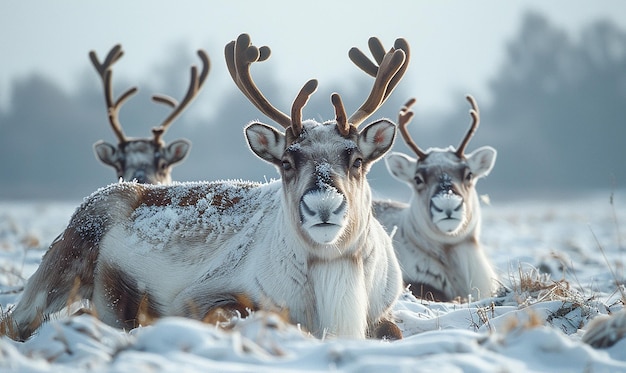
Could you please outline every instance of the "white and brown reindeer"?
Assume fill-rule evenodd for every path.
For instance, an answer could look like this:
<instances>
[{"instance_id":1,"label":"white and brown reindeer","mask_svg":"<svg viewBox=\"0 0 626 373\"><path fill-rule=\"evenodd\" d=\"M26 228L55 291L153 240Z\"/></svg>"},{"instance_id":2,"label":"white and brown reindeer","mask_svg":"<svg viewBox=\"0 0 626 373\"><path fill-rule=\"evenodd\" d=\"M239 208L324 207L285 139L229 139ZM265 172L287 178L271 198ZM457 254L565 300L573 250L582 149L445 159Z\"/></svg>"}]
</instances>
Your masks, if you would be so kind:
<instances>
[{"instance_id":1,"label":"white and brown reindeer","mask_svg":"<svg viewBox=\"0 0 626 373\"><path fill-rule=\"evenodd\" d=\"M206 52L200 49L197 53L202 62L202 68L199 74L196 66L191 66L191 78L188 90L183 100L179 103L173 98L163 95L155 95L151 98L156 102L170 106L173 110L158 127L152 129L153 134L152 138L130 138L125 135L119 119L119 111L124 102L138 91L137 87L133 87L127 90L115 100L113 96L112 79L112 65L124 55L120 44L112 48L103 62L99 60L94 50L89 53L90 59L102 80L108 119L113 130L118 140L117 146L101 141L94 144L94 150L98 159L107 165L114 167L118 178L127 181L135 180L140 183L157 184L171 184L171 170L174 165L184 160L191 146L190 140L178 139L166 145L161 138L171 124L187 107L199 93L208 75L210 67L210 61Z\"/></svg>"},{"instance_id":2,"label":"white and brown reindeer","mask_svg":"<svg viewBox=\"0 0 626 373\"><path fill-rule=\"evenodd\" d=\"M5 321L5 330L12 330L15 338L26 339L52 314L76 299L89 299L94 313L108 324L128 329L162 316L180 316L203 319L218 310L246 312L245 307L281 312L317 337L334 336L353 338L376 336L401 337L400 331L390 319L391 308L403 288L400 270L389 235L373 216L371 194L366 175L371 165L391 148L396 134L396 125L384 119L373 122L359 131L357 127L380 107L406 67L408 47L403 38L396 41L403 49L391 48L382 59L372 91L362 106L348 119L339 94L331 95L337 119L321 123L302 119L301 110L317 87L317 80L307 82L295 99L289 116L272 106L259 91L250 74L250 64L269 58L270 48L252 46L248 35L243 34L224 48L228 67L237 86L259 110L286 129L283 133L265 124L253 122L245 128L245 135L252 152L278 169L281 179L265 183L234 181L176 184L167 186L132 183L117 183L95 192L77 209L65 231L52 243L40 266L28 282L19 302Z\"/></svg>"},{"instance_id":3,"label":"white and brown reindeer","mask_svg":"<svg viewBox=\"0 0 626 373\"><path fill-rule=\"evenodd\" d=\"M415 296L428 299L448 301L458 297L477 299L490 296L495 289L496 275L480 244L481 211L475 185L478 180L488 174L494 165L497 151L489 146L482 147L469 154L465 154L465 149L479 124L479 112L474 97L466 96L472 107L470 114L473 120L469 130L457 148L449 147L445 149L433 148L424 151L417 146L406 128L414 113L409 110L416 99L410 99L400 112L398 127L405 142L416 155L417 159L402 153L393 152L386 155L385 160L388 170L395 178L408 184L413 191L409 204L392 201L376 200L373 205L376 217L392 235L395 251L402 268L404 282Z\"/></svg>"}]
</instances>

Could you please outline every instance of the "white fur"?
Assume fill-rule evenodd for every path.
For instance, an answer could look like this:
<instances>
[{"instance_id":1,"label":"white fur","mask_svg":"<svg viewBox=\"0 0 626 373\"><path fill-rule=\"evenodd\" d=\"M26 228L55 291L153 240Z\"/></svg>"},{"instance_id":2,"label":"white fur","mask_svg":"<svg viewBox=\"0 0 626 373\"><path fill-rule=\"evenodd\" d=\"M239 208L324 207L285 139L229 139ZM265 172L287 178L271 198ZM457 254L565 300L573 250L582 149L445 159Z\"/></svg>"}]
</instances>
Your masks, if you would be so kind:
<instances>
[{"instance_id":1,"label":"white fur","mask_svg":"<svg viewBox=\"0 0 626 373\"><path fill-rule=\"evenodd\" d=\"M436 226L443 232L454 234L458 229L462 227L463 219L466 213L465 211L466 205L461 197L455 194L448 192L440 193L431 198L431 206L430 210L431 214L431 219Z\"/></svg>"},{"instance_id":2,"label":"white fur","mask_svg":"<svg viewBox=\"0 0 626 373\"><path fill-rule=\"evenodd\" d=\"M346 211L343 196L331 187L325 190L308 193L303 197L301 202L302 220L303 227L314 241L326 244L333 244L339 237L340 233L345 227L345 217Z\"/></svg>"},{"instance_id":3,"label":"white fur","mask_svg":"<svg viewBox=\"0 0 626 373\"><path fill-rule=\"evenodd\" d=\"M314 265L311 269L311 279L314 292L317 298L317 312L319 316L317 323L318 330L325 331L326 335L350 336L364 338L368 323L368 290L365 283L365 275L362 267L358 267L349 262L350 258L326 263Z\"/></svg>"},{"instance_id":4,"label":"white fur","mask_svg":"<svg viewBox=\"0 0 626 373\"><path fill-rule=\"evenodd\" d=\"M306 135L300 136L292 151L300 151L305 161L293 168L282 169L283 180L262 184L231 181L208 183L183 183L166 186L117 183L98 191L88 198L74 215L62 239L55 241L34 276L28 283L21 301L13 311L21 337L27 337L38 322L34 316L39 309L44 315L58 310L71 292L75 276L95 263L95 268L80 285L80 295L90 296L97 315L108 324L124 327L128 321L119 318L126 300L118 298L135 294L135 302L146 296L158 316L173 315L202 318L220 296L243 295L261 309L287 312L290 320L301 325L319 338L324 335L359 338L369 335L379 321L390 318L390 309L402 290L401 272L390 239L371 212L371 193L365 178L366 166L381 157L392 144L395 133L393 123L382 120L367 127L351 141L340 136L333 123L320 124L306 121ZM280 167L289 158L277 151L285 143L283 134L262 124L253 123L246 130L251 148L258 156ZM130 283L130 291L115 281L119 278ZM359 139L365 150L352 147ZM79 256L72 253L77 247L83 250ZM62 284L52 291L50 283ZM92 261L86 253L98 254ZM378 136L366 136L371 129ZM363 158L364 166L354 160Z\"/></svg>"},{"instance_id":5,"label":"white fur","mask_svg":"<svg viewBox=\"0 0 626 373\"><path fill-rule=\"evenodd\" d=\"M395 202L375 201L374 206L376 216L389 232L396 230L393 238L396 254L402 266L404 282L427 284L442 292L446 300L459 296L465 298L469 296L475 299L489 296L496 288L496 275L480 245L480 208L475 186L476 180L487 175L495 163L496 151L489 147L483 147L466 156L462 161L454 154L454 149L428 149L427 156L419 161L403 153L390 153L385 158L388 170L396 178L408 184L413 192L409 205ZM473 175L468 182L465 178L469 171ZM420 289L412 289L415 295L420 295Z\"/></svg>"}]
</instances>

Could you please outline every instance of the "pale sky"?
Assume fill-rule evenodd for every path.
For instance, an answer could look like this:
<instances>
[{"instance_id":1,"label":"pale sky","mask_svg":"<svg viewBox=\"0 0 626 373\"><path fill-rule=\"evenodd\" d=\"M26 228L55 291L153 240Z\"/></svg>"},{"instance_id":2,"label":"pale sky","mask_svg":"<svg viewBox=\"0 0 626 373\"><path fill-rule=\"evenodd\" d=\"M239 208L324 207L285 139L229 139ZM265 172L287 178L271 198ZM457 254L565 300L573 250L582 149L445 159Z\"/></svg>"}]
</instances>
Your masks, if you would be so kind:
<instances>
[{"instance_id":1,"label":"pale sky","mask_svg":"<svg viewBox=\"0 0 626 373\"><path fill-rule=\"evenodd\" d=\"M626 0L467 0L346 1L332 0L290 1L214 1L116 0L102 1L66 0L33 0L13 1L5 0L0 3L0 107L7 108L9 84L16 79L36 72L46 76L70 92L86 78L90 84L100 84L87 57L89 50L95 49L102 59L114 44L122 43L126 55L115 66L116 75L138 82L156 74L159 67L173 60L172 54L183 54L191 61L198 61L194 53L199 47L208 51L213 65L204 93L206 100L219 96L221 84L232 84L224 65L223 46L242 32L250 33L254 45L269 45L273 50L272 59L262 68L277 71L288 97L294 97L301 85L310 78L318 78L321 86L345 79L345 73L356 70L347 57L348 48L356 45L367 52L367 38L377 35L387 47L398 37L406 37L412 49L412 61L403 84L414 86L409 91L418 97L422 107L438 110L456 105L448 101L451 93L472 93L484 102L489 100L486 85L502 62L505 43L517 33L525 10L536 10L545 14L554 26L571 31L575 38L581 28L598 19L607 18L626 29ZM180 74L188 80L187 67Z\"/></svg>"}]
</instances>

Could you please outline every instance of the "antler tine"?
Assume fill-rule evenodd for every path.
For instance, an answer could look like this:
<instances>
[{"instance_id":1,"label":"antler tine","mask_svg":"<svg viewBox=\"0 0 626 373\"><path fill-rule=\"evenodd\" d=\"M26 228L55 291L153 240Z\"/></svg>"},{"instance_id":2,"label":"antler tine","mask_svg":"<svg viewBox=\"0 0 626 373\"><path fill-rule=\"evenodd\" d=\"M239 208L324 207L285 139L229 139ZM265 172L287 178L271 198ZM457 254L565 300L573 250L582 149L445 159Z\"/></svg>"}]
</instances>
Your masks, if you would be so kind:
<instances>
[{"instance_id":1,"label":"antler tine","mask_svg":"<svg viewBox=\"0 0 626 373\"><path fill-rule=\"evenodd\" d=\"M335 109L335 113L336 117L337 127L341 135L345 137L349 135L350 125L347 119L346 111L341 98L338 93L333 93L331 96L331 101Z\"/></svg>"},{"instance_id":2,"label":"antler tine","mask_svg":"<svg viewBox=\"0 0 626 373\"><path fill-rule=\"evenodd\" d=\"M472 123L467 133L456 150L456 154L459 158L463 158L465 149L478 127L480 122L479 110L477 104L475 100L472 95L467 95L466 98L472 107L469 112L472 118Z\"/></svg>"},{"instance_id":3,"label":"antler tine","mask_svg":"<svg viewBox=\"0 0 626 373\"><path fill-rule=\"evenodd\" d=\"M244 33L239 36L236 41L232 41L225 46L225 56L228 69L233 80L237 86L251 102L263 113L286 129L292 125L292 119L288 116L273 106L260 91L251 76L250 71L251 64L258 61L260 62L268 59L271 53L270 48L265 46L260 48L251 45L250 35Z\"/></svg>"},{"instance_id":4,"label":"antler tine","mask_svg":"<svg viewBox=\"0 0 626 373\"><path fill-rule=\"evenodd\" d=\"M311 79L303 86L298 95L294 101L292 105L291 118L292 123L290 128L294 137L298 137L302 131L302 110L308 101L310 97L316 90L318 85L318 81L314 79Z\"/></svg>"},{"instance_id":5,"label":"antler tine","mask_svg":"<svg viewBox=\"0 0 626 373\"><path fill-rule=\"evenodd\" d=\"M386 53L378 69L373 87L369 96L360 108L347 120L356 127L371 115L383 104L387 97L386 93L389 85L394 76L398 73L405 62L405 53L401 50L396 50L392 49Z\"/></svg>"},{"instance_id":6,"label":"antler tine","mask_svg":"<svg viewBox=\"0 0 626 373\"><path fill-rule=\"evenodd\" d=\"M121 49L121 45L117 44L110 50L106 57L104 62L101 64L98 59L97 55L95 51L90 51L89 56L94 66L100 75L104 76L106 69L110 68L114 63L122 57L124 53Z\"/></svg>"},{"instance_id":7,"label":"antler tine","mask_svg":"<svg viewBox=\"0 0 626 373\"><path fill-rule=\"evenodd\" d=\"M381 41L376 37L371 37L368 41L368 46L377 64L380 65L382 62L386 53L385 49Z\"/></svg>"},{"instance_id":8,"label":"antler tine","mask_svg":"<svg viewBox=\"0 0 626 373\"><path fill-rule=\"evenodd\" d=\"M411 121L414 115L413 111L410 111L410 107L416 102L416 98L410 98L401 109L399 113L398 120L398 124L400 132L407 146L417 155L420 160L424 159L426 157L426 153L420 149L412 138L407 129L407 126Z\"/></svg>"},{"instance_id":9,"label":"antler tine","mask_svg":"<svg viewBox=\"0 0 626 373\"><path fill-rule=\"evenodd\" d=\"M349 57L357 66L363 70L368 74L373 77L375 77L378 70L377 64L380 65L386 53L381 41L376 37L371 37L368 41L368 45L376 63L372 62L361 50L356 47L351 48L349 51Z\"/></svg>"},{"instance_id":10,"label":"antler tine","mask_svg":"<svg viewBox=\"0 0 626 373\"><path fill-rule=\"evenodd\" d=\"M410 56L410 50L407 40L400 38L395 40L394 47L395 50L403 50L405 54L405 61L400 70L398 71L389 84L385 93L383 100L385 100L402 78L409 64ZM349 52L349 57L355 65L372 77L376 77L379 67L373 62L361 51L358 48L354 47ZM385 55L385 51L381 41L375 37L371 37L368 42L370 50L376 62L380 65Z\"/></svg>"},{"instance_id":11,"label":"antler tine","mask_svg":"<svg viewBox=\"0 0 626 373\"><path fill-rule=\"evenodd\" d=\"M119 121L119 110L122 104L130 97L138 91L137 87L132 87L126 91L115 101L113 97L112 84L112 65L124 55L120 44L116 44L109 52L103 63L100 63L95 51L90 51L89 56L92 63L102 79L108 118L114 132L120 143L123 143L127 141Z\"/></svg>"},{"instance_id":12,"label":"antler tine","mask_svg":"<svg viewBox=\"0 0 626 373\"><path fill-rule=\"evenodd\" d=\"M385 101L391 92L392 92L403 77L409 65L410 59L410 48L408 42L403 38L397 38L394 44L394 49L403 51L405 55L405 59L404 63L396 73L387 87L384 98Z\"/></svg>"},{"instance_id":13,"label":"antler tine","mask_svg":"<svg viewBox=\"0 0 626 373\"><path fill-rule=\"evenodd\" d=\"M154 142L160 142L160 137L164 134L168 127L186 108L198 94L207 78L210 70L210 60L208 54L203 50L201 49L196 51L202 62L202 69L199 76L197 67L195 65L191 67L191 75L189 87L185 96L179 105L174 98L163 95L155 95L151 98L156 102L164 103L174 109L166 119L161 123L159 127L153 128Z\"/></svg>"},{"instance_id":14,"label":"antler tine","mask_svg":"<svg viewBox=\"0 0 626 373\"><path fill-rule=\"evenodd\" d=\"M352 47L349 51L348 55L352 62L358 67L372 77L376 77L378 70L378 66L371 61L361 50L356 47Z\"/></svg>"}]
</instances>

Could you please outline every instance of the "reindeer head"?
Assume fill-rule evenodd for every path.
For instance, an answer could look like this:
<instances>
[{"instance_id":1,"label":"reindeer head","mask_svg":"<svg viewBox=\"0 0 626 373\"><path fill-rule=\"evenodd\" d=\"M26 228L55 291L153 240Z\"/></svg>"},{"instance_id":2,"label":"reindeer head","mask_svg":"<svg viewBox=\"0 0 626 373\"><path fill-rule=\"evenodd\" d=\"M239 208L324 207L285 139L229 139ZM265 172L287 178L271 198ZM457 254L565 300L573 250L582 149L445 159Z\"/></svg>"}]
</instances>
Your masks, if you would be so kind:
<instances>
[{"instance_id":1,"label":"reindeer head","mask_svg":"<svg viewBox=\"0 0 626 373\"><path fill-rule=\"evenodd\" d=\"M253 62L266 60L270 55L269 48L252 46L248 35L242 33L237 40L228 44L225 51L228 68L235 83L254 105L284 128L285 133L265 124L254 122L245 127L245 136L252 151L259 157L277 167L282 179L285 206L288 211L287 220L295 223L295 230L300 238L309 244L318 247L317 257L328 259L341 254L342 249L351 244L350 237L355 236L365 228L371 202L371 194L365 177L372 163L384 155L393 144L397 127L388 120L379 120L359 131L357 127L380 107L405 71L408 58L408 46L403 39L398 39L396 46L382 56L377 67L376 81L368 100L348 119L340 96L335 93L331 96L336 115L335 120L319 123L312 120L302 121L302 109L317 87L317 80L311 80L306 83L293 103L290 117L281 112L270 104L257 88L250 75L250 66Z\"/></svg>"},{"instance_id":2,"label":"reindeer head","mask_svg":"<svg viewBox=\"0 0 626 373\"><path fill-rule=\"evenodd\" d=\"M480 219L478 201L475 185L478 179L488 174L494 165L496 157L496 150L490 147L482 147L469 154L465 154L465 149L479 124L479 110L472 96L466 96L472 107L470 114L473 120L469 130L465 137L457 148L450 147L446 149L433 148L423 151L413 141L406 128L414 114L408 110L416 100L412 98L399 113L399 127L404 140L417 156L417 160L402 153L391 153L385 159L388 170L396 178L409 184L414 192L411 208L417 219L423 221L427 228L424 233L436 239L443 237L444 241L451 241L462 238L475 227Z\"/></svg>"},{"instance_id":3,"label":"reindeer head","mask_svg":"<svg viewBox=\"0 0 626 373\"><path fill-rule=\"evenodd\" d=\"M124 134L119 119L119 111L122 104L139 90L133 87L124 92L116 101L113 97L112 86L112 65L124 55L120 45L116 45L109 53L103 63L100 63L95 52L91 51L89 55L94 67L102 78L108 118L114 132L119 141L117 146L101 141L94 144L94 148L96 155L102 162L115 168L117 173L117 177L127 181L135 180L141 183L156 184L171 184L171 170L174 165L184 160L192 144L186 139L175 140L167 146L161 138L175 118L180 114L197 95L208 75L210 64L208 56L203 50L199 50L198 54L202 61L203 67L199 77L196 66L191 67L191 81L187 94L180 104L173 98L161 95L153 95L153 101L168 105L173 108L171 114L162 122L160 126L152 129L153 138L129 138Z\"/></svg>"}]
</instances>

